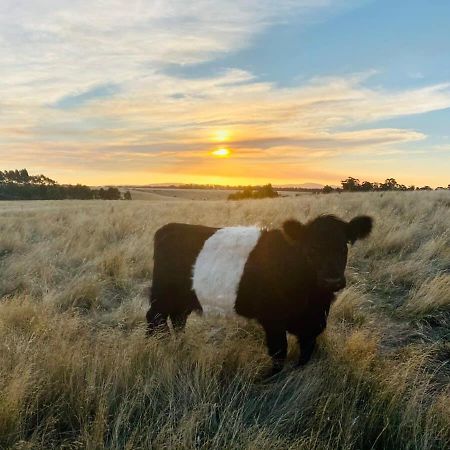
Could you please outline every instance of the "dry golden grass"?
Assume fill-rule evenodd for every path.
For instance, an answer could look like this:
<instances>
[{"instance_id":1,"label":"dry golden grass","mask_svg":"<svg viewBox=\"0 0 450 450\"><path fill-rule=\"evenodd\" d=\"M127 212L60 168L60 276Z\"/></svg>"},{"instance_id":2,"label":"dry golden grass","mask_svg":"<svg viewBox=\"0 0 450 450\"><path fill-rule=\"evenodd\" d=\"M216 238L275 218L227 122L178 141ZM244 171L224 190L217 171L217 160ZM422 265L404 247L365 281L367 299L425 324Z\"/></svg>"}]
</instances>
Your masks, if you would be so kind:
<instances>
[{"instance_id":1,"label":"dry golden grass","mask_svg":"<svg viewBox=\"0 0 450 450\"><path fill-rule=\"evenodd\" d=\"M291 198L242 202L173 200L169 202L28 202L0 203L0 448L10 449L149 449L337 449L429 449L450 447L450 300L449 296L450 244L450 197L448 192L307 195ZM236 318L191 317L183 337L144 338L144 317L152 268L152 241L155 230L166 222L177 221L215 225L255 224L278 227L289 216L304 220L321 213L334 213L346 219L365 212L375 218L374 235L350 249L348 284L332 308L328 328L311 363L303 371L285 370L274 382L260 383L261 376L270 365L259 326ZM297 350L292 344L290 359Z\"/></svg>"},{"instance_id":2,"label":"dry golden grass","mask_svg":"<svg viewBox=\"0 0 450 450\"><path fill-rule=\"evenodd\" d=\"M129 190L134 200L152 200L159 201L182 200L225 200L231 192L235 192L236 191L222 190L186 189L155 188L154 188L135 188ZM122 189L125 191L129 189Z\"/></svg>"}]
</instances>

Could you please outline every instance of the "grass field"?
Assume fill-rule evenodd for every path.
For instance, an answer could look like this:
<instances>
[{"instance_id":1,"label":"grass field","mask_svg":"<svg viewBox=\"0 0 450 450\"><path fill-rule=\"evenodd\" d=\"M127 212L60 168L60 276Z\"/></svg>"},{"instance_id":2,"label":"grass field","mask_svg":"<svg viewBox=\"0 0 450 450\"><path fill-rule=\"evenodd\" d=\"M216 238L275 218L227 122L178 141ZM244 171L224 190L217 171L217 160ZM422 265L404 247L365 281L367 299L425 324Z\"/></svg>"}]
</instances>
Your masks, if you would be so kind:
<instances>
[{"instance_id":1,"label":"grass field","mask_svg":"<svg viewBox=\"0 0 450 450\"><path fill-rule=\"evenodd\" d=\"M123 190L129 190L134 200L158 200L162 201L173 200L226 200L228 196L234 190L222 190L190 189L181 189L159 188L132 188Z\"/></svg>"},{"instance_id":2,"label":"grass field","mask_svg":"<svg viewBox=\"0 0 450 450\"><path fill-rule=\"evenodd\" d=\"M450 447L450 192L428 192L307 195L290 198L236 202L187 200L114 202L84 201L0 203L0 449L188 449L441 449ZM184 336L146 339L144 319L152 273L152 241L155 230L166 222L179 221L217 226L255 224L275 227L291 216L303 221L322 213L334 213L347 220L358 214L371 214L375 221L373 235L350 248L347 286L331 309L329 325L310 364L299 372L288 367L276 380L264 384L260 379L270 365L259 326L236 318L190 317ZM290 361L295 357L296 347L291 344Z\"/></svg>"}]
</instances>

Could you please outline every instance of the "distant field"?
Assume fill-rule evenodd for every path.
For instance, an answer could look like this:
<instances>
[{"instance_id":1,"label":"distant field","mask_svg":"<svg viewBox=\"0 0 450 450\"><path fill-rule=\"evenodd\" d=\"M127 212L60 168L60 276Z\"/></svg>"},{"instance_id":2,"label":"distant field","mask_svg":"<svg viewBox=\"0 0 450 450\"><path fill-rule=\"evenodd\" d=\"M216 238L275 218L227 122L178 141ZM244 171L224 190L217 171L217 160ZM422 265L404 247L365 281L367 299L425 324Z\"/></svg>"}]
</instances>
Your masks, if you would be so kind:
<instances>
[{"instance_id":1,"label":"distant field","mask_svg":"<svg viewBox=\"0 0 450 450\"><path fill-rule=\"evenodd\" d=\"M175 189L153 188L136 188L132 189L129 189L133 199L140 200L165 200L163 201L172 200L226 200L229 194L236 191L229 190L185 189Z\"/></svg>"},{"instance_id":2,"label":"distant field","mask_svg":"<svg viewBox=\"0 0 450 450\"><path fill-rule=\"evenodd\" d=\"M129 190L134 200L149 200L151 201L164 200L226 200L229 194L236 192L236 190L200 189L182 189L148 188L132 188L128 189L122 189L122 191ZM280 191L279 194L283 197L292 197L311 194L307 192L285 191Z\"/></svg>"},{"instance_id":3,"label":"distant field","mask_svg":"<svg viewBox=\"0 0 450 450\"><path fill-rule=\"evenodd\" d=\"M0 449L190 449L450 449L450 192L426 192L306 195L278 199L229 202L218 199L203 201L204 192L181 191L147 192L132 190L133 201L90 201L0 202ZM185 336L145 339L144 320L152 274L153 234L158 227L171 221L197 223L215 226L255 224L274 228L291 216L303 221L322 213L333 213L347 220L360 213L374 216L374 235L349 249L348 285L331 309L328 327L310 364L299 372L288 368L275 380L265 385L259 380L270 365L259 326L236 318L190 317ZM292 344L289 358L292 363L297 350ZM230 191L208 191L212 194L226 196Z\"/></svg>"}]
</instances>

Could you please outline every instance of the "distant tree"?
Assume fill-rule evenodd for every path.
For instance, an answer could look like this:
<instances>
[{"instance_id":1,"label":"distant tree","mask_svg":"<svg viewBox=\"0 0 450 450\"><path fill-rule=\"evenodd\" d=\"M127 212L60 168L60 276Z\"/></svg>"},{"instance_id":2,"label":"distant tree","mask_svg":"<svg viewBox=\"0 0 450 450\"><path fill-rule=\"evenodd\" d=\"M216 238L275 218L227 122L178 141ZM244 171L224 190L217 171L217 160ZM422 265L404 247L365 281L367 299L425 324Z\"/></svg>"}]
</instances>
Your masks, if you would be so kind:
<instances>
[{"instance_id":1,"label":"distant tree","mask_svg":"<svg viewBox=\"0 0 450 450\"><path fill-rule=\"evenodd\" d=\"M55 181L43 175L30 175L25 168L20 170L10 170L0 171L0 199L7 200L42 200L83 199L102 198L98 191L92 189L87 186L78 184L76 185L60 185ZM103 197L107 198L116 199L120 198L120 191L116 188L111 188L107 190L103 190Z\"/></svg>"},{"instance_id":2,"label":"distant tree","mask_svg":"<svg viewBox=\"0 0 450 450\"><path fill-rule=\"evenodd\" d=\"M66 186L67 192L67 198L74 199L80 199L85 200L94 198L93 191L87 186L86 186L78 184L76 185L72 185Z\"/></svg>"},{"instance_id":3,"label":"distant tree","mask_svg":"<svg viewBox=\"0 0 450 450\"><path fill-rule=\"evenodd\" d=\"M271 184L267 184L256 190L254 194L254 198L271 198L278 197L278 191L274 190Z\"/></svg>"},{"instance_id":4,"label":"distant tree","mask_svg":"<svg viewBox=\"0 0 450 450\"><path fill-rule=\"evenodd\" d=\"M250 187L245 187L242 191L241 193L237 193L238 195L240 194L241 198L245 199L246 198L252 198L253 192L252 188Z\"/></svg>"},{"instance_id":5,"label":"distant tree","mask_svg":"<svg viewBox=\"0 0 450 450\"><path fill-rule=\"evenodd\" d=\"M384 190L394 190L398 189L398 185L397 181L393 178L389 178L385 180L385 181L381 186L383 191Z\"/></svg>"},{"instance_id":6,"label":"distant tree","mask_svg":"<svg viewBox=\"0 0 450 450\"><path fill-rule=\"evenodd\" d=\"M101 188L97 191L96 192L95 197L100 199L107 200L117 200L121 198L121 194L118 188L112 187L108 187L107 189Z\"/></svg>"},{"instance_id":7,"label":"distant tree","mask_svg":"<svg viewBox=\"0 0 450 450\"><path fill-rule=\"evenodd\" d=\"M110 200L117 200L121 198L121 195L119 189L114 187L109 187L106 191L106 198Z\"/></svg>"},{"instance_id":8,"label":"distant tree","mask_svg":"<svg viewBox=\"0 0 450 450\"><path fill-rule=\"evenodd\" d=\"M19 178L20 182L24 183L28 183L30 181L30 177L27 170L25 169L21 169L19 173Z\"/></svg>"},{"instance_id":9,"label":"distant tree","mask_svg":"<svg viewBox=\"0 0 450 450\"><path fill-rule=\"evenodd\" d=\"M127 190L124 194L124 200L132 200L132 198L131 194L129 190Z\"/></svg>"},{"instance_id":10,"label":"distant tree","mask_svg":"<svg viewBox=\"0 0 450 450\"><path fill-rule=\"evenodd\" d=\"M50 186L53 186L58 184L57 182L43 175L39 175L37 176L31 177L33 183L38 184Z\"/></svg>"},{"instance_id":11,"label":"distant tree","mask_svg":"<svg viewBox=\"0 0 450 450\"><path fill-rule=\"evenodd\" d=\"M332 186L326 185L322 188L322 192L326 194L331 193L335 190L331 187Z\"/></svg>"},{"instance_id":12,"label":"distant tree","mask_svg":"<svg viewBox=\"0 0 450 450\"><path fill-rule=\"evenodd\" d=\"M357 178L349 177L342 181L342 190L348 192L361 191L365 192L374 191L403 191L426 190L432 190L431 186L416 187L413 185L407 186L403 184L399 184L395 178L388 178L382 183L364 181L361 183ZM449 187L450 190L450 184Z\"/></svg>"},{"instance_id":13,"label":"distant tree","mask_svg":"<svg viewBox=\"0 0 450 450\"><path fill-rule=\"evenodd\" d=\"M236 192L232 193L228 196L228 200L256 199L267 198L273 198L279 196L278 192L274 189L271 184L268 184L260 187L252 188L250 186L246 187L241 191Z\"/></svg>"},{"instance_id":14,"label":"distant tree","mask_svg":"<svg viewBox=\"0 0 450 450\"><path fill-rule=\"evenodd\" d=\"M351 177L349 177L345 180L341 181L341 183L343 191L347 191L354 192L360 190L360 186L359 181L358 179Z\"/></svg>"},{"instance_id":15,"label":"distant tree","mask_svg":"<svg viewBox=\"0 0 450 450\"><path fill-rule=\"evenodd\" d=\"M360 186L360 190L366 192L375 190L374 189L374 184L370 182L366 181L364 181Z\"/></svg>"}]
</instances>

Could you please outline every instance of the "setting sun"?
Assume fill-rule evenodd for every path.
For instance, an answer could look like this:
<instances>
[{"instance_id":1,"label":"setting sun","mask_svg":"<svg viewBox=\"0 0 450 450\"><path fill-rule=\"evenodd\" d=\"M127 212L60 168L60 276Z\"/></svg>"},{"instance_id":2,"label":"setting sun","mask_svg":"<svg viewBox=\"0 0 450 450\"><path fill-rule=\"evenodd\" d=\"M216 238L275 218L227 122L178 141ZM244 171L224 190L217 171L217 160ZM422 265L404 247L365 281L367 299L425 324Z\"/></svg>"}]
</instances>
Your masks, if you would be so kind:
<instances>
[{"instance_id":1,"label":"setting sun","mask_svg":"<svg viewBox=\"0 0 450 450\"><path fill-rule=\"evenodd\" d=\"M229 149L225 148L219 148L221 149L214 150L211 154L217 157L229 157L231 153Z\"/></svg>"}]
</instances>

